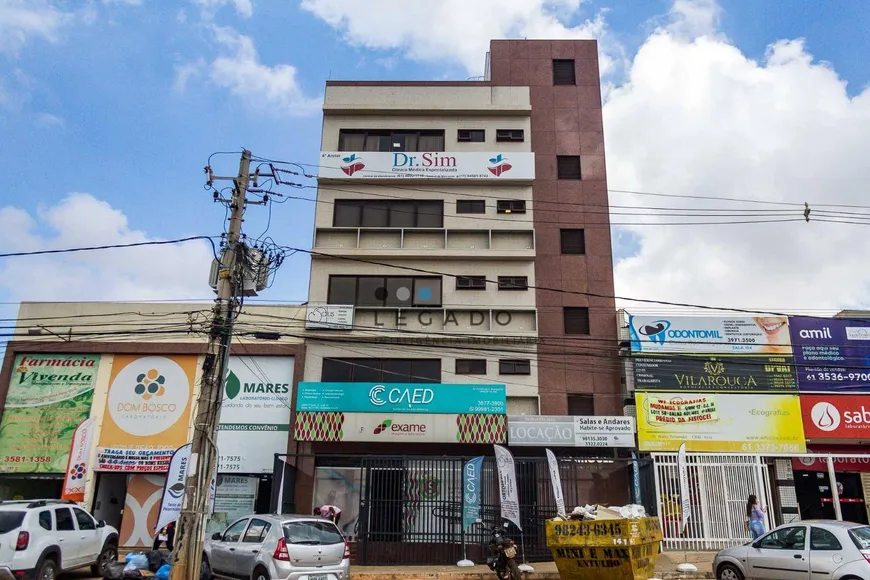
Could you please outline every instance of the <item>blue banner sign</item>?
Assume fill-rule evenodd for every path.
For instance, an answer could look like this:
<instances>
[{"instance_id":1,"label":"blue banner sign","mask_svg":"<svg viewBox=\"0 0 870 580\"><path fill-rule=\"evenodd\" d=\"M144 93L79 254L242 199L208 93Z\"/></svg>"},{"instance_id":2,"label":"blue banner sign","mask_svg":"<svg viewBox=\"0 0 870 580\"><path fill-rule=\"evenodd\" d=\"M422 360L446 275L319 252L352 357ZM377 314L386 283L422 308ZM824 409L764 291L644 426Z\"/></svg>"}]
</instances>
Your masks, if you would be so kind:
<instances>
[{"instance_id":1,"label":"blue banner sign","mask_svg":"<svg viewBox=\"0 0 870 580\"><path fill-rule=\"evenodd\" d=\"M382 384L364 383L300 382L297 387L296 410L312 412L381 413L485 414L506 414L506 387L502 384L483 385L473 384L391 383Z\"/></svg>"},{"instance_id":2,"label":"blue banner sign","mask_svg":"<svg viewBox=\"0 0 870 580\"><path fill-rule=\"evenodd\" d=\"M830 319L810 317L790 317L790 329L795 361L797 365L798 387L803 392L870 393L870 321L865 321L850 319Z\"/></svg>"},{"instance_id":3,"label":"blue banner sign","mask_svg":"<svg viewBox=\"0 0 870 580\"><path fill-rule=\"evenodd\" d=\"M469 527L476 523L481 521L480 515L481 507L481 494L480 485L482 464L485 457L481 456L470 460L465 464L463 472L463 531L467 531Z\"/></svg>"}]
</instances>

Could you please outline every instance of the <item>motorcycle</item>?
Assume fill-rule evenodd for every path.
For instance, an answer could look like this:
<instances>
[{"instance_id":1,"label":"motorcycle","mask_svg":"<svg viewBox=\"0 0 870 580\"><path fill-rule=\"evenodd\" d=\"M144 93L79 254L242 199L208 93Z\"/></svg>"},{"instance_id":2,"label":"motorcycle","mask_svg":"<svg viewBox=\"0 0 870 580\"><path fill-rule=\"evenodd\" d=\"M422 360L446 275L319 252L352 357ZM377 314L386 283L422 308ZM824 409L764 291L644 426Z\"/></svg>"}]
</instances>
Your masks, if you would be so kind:
<instances>
[{"instance_id":1,"label":"motorcycle","mask_svg":"<svg viewBox=\"0 0 870 580\"><path fill-rule=\"evenodd\" d=\"M522 576L516 562L517 550L515 542L506 536L504 530L498 527L494 527L491 532L491 537L488 546L490 553L487 559L487 565L491 570L495 572L499 580L522 580Z\"/></svg>"}]
</instances>

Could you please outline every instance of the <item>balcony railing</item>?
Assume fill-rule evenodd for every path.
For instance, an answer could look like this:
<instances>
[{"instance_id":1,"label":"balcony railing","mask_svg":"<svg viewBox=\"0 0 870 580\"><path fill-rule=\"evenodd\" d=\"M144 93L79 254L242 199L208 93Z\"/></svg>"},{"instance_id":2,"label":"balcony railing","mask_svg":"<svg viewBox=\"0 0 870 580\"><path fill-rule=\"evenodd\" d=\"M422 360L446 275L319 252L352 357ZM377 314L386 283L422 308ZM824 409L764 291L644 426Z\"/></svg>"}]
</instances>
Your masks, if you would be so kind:
<instances>
[{"instance_id":1,"label":"balcony railing","mask_svg":"<svg viewBox=\"0 0 870 580\"><path fill-rule=\"evenodd\" d=\"M535 239L533 230L486 229L482 230L427 228L318 228L315 232L314 248L319 252L346 255L395 256L397 251L401 251L401 257L430 257L434 258L467 257L473 251L475 259L533 259L535 255Z\"/></svg>"}]
</instances>

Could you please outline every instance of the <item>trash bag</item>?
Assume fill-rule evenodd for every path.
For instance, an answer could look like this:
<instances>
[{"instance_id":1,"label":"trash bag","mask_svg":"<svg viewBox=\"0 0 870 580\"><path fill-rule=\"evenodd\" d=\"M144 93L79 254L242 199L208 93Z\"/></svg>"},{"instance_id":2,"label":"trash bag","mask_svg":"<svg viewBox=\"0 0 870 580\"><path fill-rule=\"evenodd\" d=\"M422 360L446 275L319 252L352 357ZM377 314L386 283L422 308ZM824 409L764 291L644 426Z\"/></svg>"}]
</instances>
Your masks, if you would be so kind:
<instances>
[{"instance_id":1,"label":"trash bag","mask_svg":"<svg viewBox=\"0 0 870 580\"><path fill-rule=\"evenodd\" d=\"M108 562L103 569L103 578L106 580L123 580L124 576L125 564L117 561Z\"/></svg>"},{"instance_id":2,"label":"trash bag","mask_svg":"<svg viewBox=\"0 0 870 580\"><path fill-rule=\"evenodd\" d=\"M148 569L153 572L156 572L163 564L163 557L159 551L150 551L145 554L148 560Z\"/></svg>"},{"instance_id":3,"label":"trash bag","mask_svg":"<svg viewBox=\"0 0 870 580\"><path fill-rule=\"evenodd\" d=\"M139 569L131 569L129 570L125 568L123 579L138 579L143 578Z\"/></svg>"},{"instance_id":4,"label":"trash bag","mask_svg":"<svg viewBox=\"0 0 870 580\"><path fill-rule=\"evenodd\" d=\"M170 568L169 564L163 564L156 572L155 577L159 580L168 580L170 572Z\"/></svg>"},{"instance_id":5,"label":"trash bag","mask_svg":"<svg viewBox=\"0 0 870 580\"><path fill-rule=\"evenodd\" d=\"M126 556L125 561L129 569L149 569L149 558L145 554L141 553L131 553Z\"/></svg>"}]
</instances>

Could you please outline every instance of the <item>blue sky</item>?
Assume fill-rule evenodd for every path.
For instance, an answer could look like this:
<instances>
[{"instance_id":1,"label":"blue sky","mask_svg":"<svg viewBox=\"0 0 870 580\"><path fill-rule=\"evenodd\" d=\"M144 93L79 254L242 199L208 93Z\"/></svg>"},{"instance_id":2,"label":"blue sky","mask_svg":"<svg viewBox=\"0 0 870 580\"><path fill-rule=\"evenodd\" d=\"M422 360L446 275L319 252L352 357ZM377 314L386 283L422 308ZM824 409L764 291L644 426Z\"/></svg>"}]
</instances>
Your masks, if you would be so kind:
<instances>
[{"instance_id":1,"label":"blue sky","mask_svg":"<svg viewBox=\"0 0 870 580\"><path fill-rule=\"evenodd\" d=\"M824 77L831 89L811 103L797 103L796 119L827 110L822 100L831 95L847 112L836 118L847 126L865 118L866 105L856 100L870 79L864 56L870 52L870 4L854 1L820 4L810 1L622 1L525 0L470 3L448 0L437 11L432 2L376 0L369 4L339 0L182 0L175 2L108 0L84 2L0 0L0 93L0 174L5 177L0 202L0 245L16 249L46 248L73 242L96 243L219 233L224 212L203 189L203 167L212 151L237 151L243 146L264 157L314 163L318 157L321 118L317 110L326 79L464 79L481 73L488 36L598 36L604 60L612 63L604 79L617 92L613 104L613 135L606 128L610 188L689 193L716 172L698 158L678 173L650 174L625 140L622 124L662 99L641 92L643 66L637 54L662 49L662 58L684 63L676 51L697 51L692 78L741 67L740 58L758 61L761 74L773 74L764 58L773 42L802 38L806 43L781 47L792 63L776 70L793 76L776 81L801 96L801 83L819 72L818 61L827 61L835 72ZM160 299L208 297L202 247L142 258L141 270L124 263L140 258L69 258L0 260L0 302L24 299ZM626 279L643 279L638 270L661 271L654 249L663 242L645 228L625 227L614 247L617 261L628 257ZM310 247L313 203L292 201L274 206L270 234L279 244ZM307 258L297 255L286 261L266 299L301 302L307 294ZM670 299L731 300L734 293L699 292L678 281L660 291ZM793 186L778 192L733 183L726 191L745 197L804 200ZM824 303L825 308L861 302L869 279L863 275L859 281ZM726 74L709 101L730 90L745 94L736 72ZM217 173L235 173L238 157L223 154L212 161ZM267 211L252 207L246 225L250 233L262 231ZM816 199L849 201L851 193L811 190ZM823 288L797 296L805 307L820 304ZM737 132L728 150L743 151L755 141ZM797 283L805 267L777 273ZM723 281L736 265L722 254ZM626 283L622 287L636 295L651 289ZM489 10L483 30L467 33ZM849 86L839 95L837 76ZM788 262L788 248L775 262ZM180 262L164 270L166 259ZM34 221L24 226L25 211ZM655 148L659 130L648 144ZM67 196L82 193L72 204Z\"/></svg>"}]
</instances>

